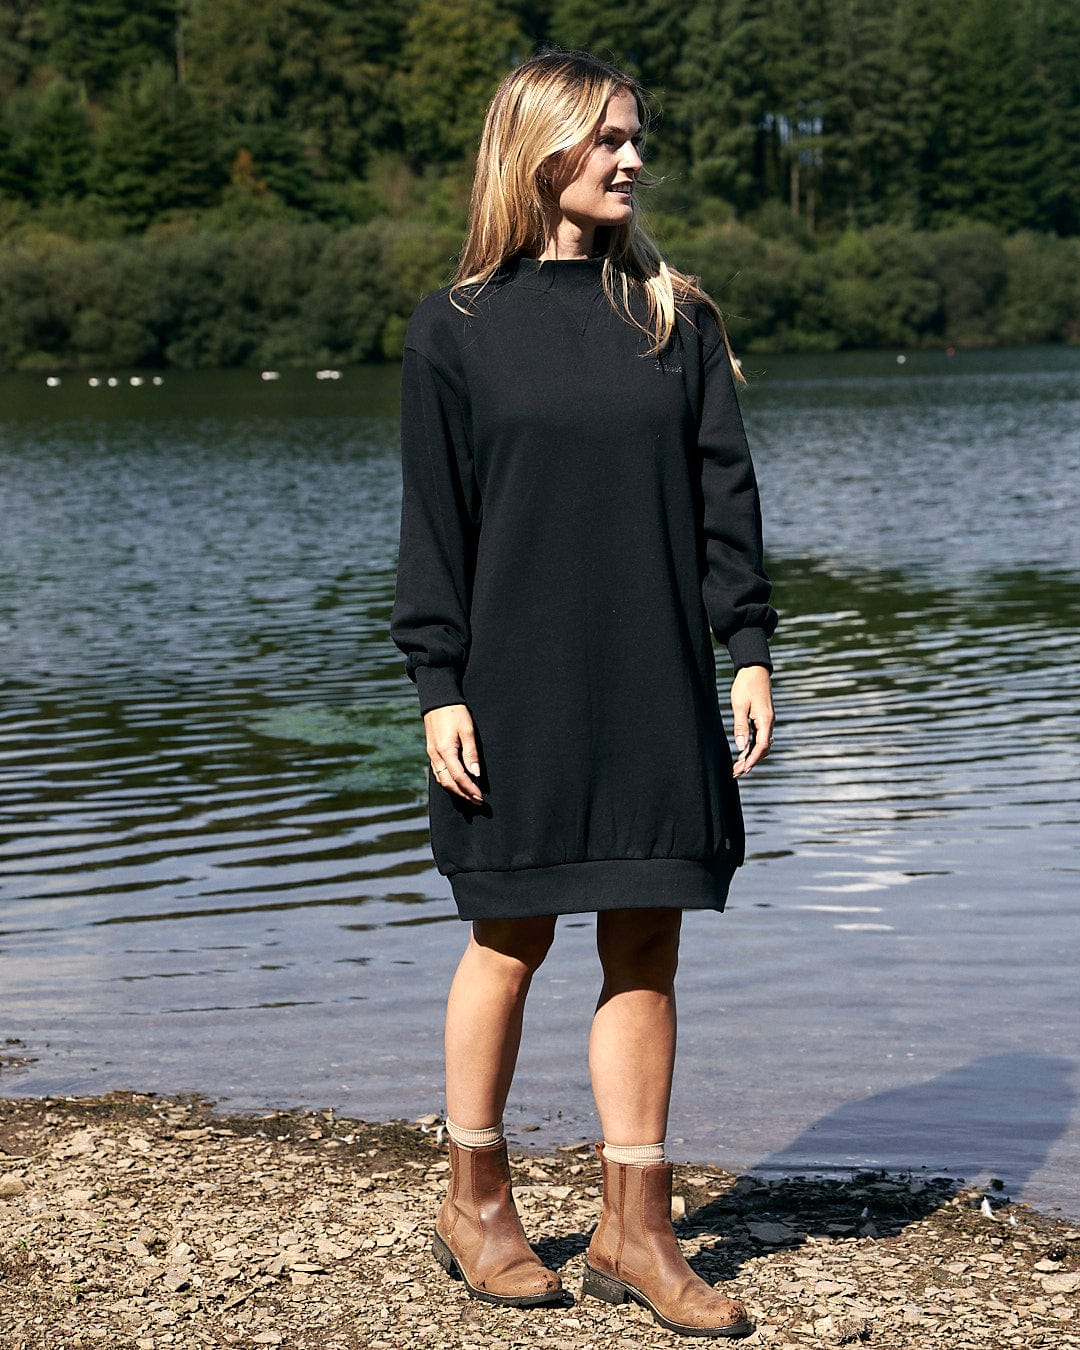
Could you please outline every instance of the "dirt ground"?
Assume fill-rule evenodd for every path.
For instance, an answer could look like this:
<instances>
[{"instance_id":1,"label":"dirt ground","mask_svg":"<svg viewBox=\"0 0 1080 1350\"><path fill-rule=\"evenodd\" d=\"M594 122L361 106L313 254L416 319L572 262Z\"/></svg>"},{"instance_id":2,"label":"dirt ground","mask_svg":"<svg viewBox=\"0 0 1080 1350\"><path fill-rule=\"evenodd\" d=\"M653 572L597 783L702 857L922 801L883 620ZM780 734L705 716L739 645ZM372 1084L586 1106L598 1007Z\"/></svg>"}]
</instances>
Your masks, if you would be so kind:
<instances>
[{"instance_id":1,"label":"dirt ground","mask_svg":"<svg viewBox=\"0 0 1080 1350\"><path fill-rule=\"evenodd\" d=\"M580 1299L581 1259L599 1212L599 1166L580 1146L547 1155L514 1155L515 1189L526 1229L545 1262L559 1269L574 1300L568 1307L508 1310L472 1301L430 1258L430 1231L448 1167L437 1120L376 1125L315 1111L228 1118L199 1100L113 1093L96 1099L0 1100L0 1350L77 1346L128 1347L279 1346L301 1350L401 1350L413 1347L536 1347L540 1350L612 1350L694 1344L656 1326L643 1308ZM900 1350L1080 1349L1080 1231L990 1191L970 1192L949 1178L863 1173L849 1181L795 1178L768 1183L705 1166L676 1168L676 1229L697 1272L746 1302L759 1329L741 1345L779 1350L849 1344Z\"/></svg>"}]
</instances>

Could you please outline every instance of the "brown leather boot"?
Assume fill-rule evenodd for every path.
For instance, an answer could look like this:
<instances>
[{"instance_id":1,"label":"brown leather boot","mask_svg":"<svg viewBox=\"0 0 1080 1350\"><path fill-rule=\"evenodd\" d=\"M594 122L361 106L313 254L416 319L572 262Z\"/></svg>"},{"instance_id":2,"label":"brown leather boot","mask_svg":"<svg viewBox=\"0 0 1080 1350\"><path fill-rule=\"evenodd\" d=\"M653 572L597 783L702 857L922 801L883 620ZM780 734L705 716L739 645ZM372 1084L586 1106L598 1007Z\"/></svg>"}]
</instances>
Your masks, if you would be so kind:
<instances>
[{"instance_id":1,"label":"brown leather boot","mask_svg":"<svg viewBox=\"0 0 1080 1350\"><path fill-rule=\"evenodd\" d=\"M717 1292L691 1270L679 1247L671 1225L671 1164L640 1166L616 1164L603 1157L602 1148L597 1145L603 1168L603 1213L586 1255L582 1292L618 1305L632 1298L649 1309L659 1324L679 1334L706 1337L744 1337L755 1331L743 1305Z\"/></svg>"},{"instance_id":2,"label":"brown leather boot","mask_svg":"<svg viewBox=\"0 0 1080 1350\"><path fill-rule=\"evenodd\" d=\"M513 1201L506 1141L476 1148L463 1148L449 1140L451 1175L449 1190L437 1216L433 1246L434 1257L452 1277L461 1277L471 1297L495 1304L526 1307L564 1301L560 1276L544 1266L527 1242Z\"/></svg>"}]
</instances>

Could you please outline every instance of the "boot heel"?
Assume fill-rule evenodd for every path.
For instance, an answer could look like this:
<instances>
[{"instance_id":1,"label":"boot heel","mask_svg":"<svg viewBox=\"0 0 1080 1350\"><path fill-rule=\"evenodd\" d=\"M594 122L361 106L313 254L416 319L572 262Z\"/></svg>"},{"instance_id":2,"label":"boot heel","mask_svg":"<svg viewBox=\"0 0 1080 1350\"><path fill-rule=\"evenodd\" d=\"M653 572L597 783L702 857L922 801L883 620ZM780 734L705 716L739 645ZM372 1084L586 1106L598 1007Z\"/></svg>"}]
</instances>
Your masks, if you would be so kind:
<instances>
[{"instance_id":1,"label":"boot heel","mask_svg":"<svg viewBox=\"0 0 1080 1350\"><path fill-rule=\"evenodd\" d=\"M432 1252L436 1261L452 1278L460 1279L461 1275L457 1262L447 1245L436 1232L432 1241Z\"/></svg>"},{"instance_id":2,"label":"boot heel","mask_svg":"<svg viewBox=\"0 0 1080 1350\"><path fill-rule=\"evenodd\" d=\"M582 1296L590 1296L616 1305L625 1303L630 1296L623 1285L595 1270L586 1263L584 1270L582 1286Z\"/></svg>"}]
</instances>

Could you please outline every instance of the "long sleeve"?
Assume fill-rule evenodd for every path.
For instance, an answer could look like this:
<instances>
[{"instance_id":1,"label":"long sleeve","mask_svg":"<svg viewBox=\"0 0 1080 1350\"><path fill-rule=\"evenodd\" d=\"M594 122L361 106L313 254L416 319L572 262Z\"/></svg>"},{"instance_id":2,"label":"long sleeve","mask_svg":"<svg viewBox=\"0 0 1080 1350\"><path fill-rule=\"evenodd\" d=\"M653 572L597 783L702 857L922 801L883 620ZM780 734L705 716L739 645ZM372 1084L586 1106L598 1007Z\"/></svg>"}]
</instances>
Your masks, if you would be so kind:
<instances>
[{"instance_id":1,"label":"long sleeve","mask_svg":"<svg viewBox=\"0 0 1080 1350\"><path fill-rule=\"evenodd\" d=\"M762 524L757 484L737 399L726 345L721 336L704 357L704 380L699 435L705 554L702 593L712 631L719 642L727 646L735 671L749 665L762 665L772 670L768 641L777 624L777 612L768 604L772 586L763 566Z\"/></svg>"},{"instance_id":2,"label":"long sleeve","mask_svg":"<svg viewBox=\"0 0 1080 1350\"><path fill-rule=\"evenodd\" d=\"M403 358L401 397L402 508L396 593L389 634L406 657L406 674L417 684L421 713L449 704L464 702L461 683L470 643L469 614L480 509L466 416L459 395L448 378L419 352L407 346Z\"/></svg>"}]
</instances>

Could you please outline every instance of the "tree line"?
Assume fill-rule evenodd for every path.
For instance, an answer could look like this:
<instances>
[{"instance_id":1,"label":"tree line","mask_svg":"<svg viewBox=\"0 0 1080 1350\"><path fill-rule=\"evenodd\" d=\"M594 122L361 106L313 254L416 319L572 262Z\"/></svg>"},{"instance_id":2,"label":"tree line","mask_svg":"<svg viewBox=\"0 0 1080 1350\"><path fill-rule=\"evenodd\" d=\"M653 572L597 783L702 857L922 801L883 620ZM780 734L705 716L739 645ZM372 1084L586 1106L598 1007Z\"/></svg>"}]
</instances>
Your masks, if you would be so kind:
<instances>
[{"instance_id":1,"label":"tree line","mask_svg":"<svg viewBox=\"0 0 1080 1350\"><path fill-rule=\"evenodd\" d=\"M625 0L193 0L6 0L0 11L0 366L115 360L196 365L262 360L269 349L341 360L396 355L402 323L421 292L445 281L463 226L471 164L484 107L504 70L545 45L588 49L626 65L653 92L654 112L645 165L659 181L650 196L654 230L673 261L700 274L732 316L733 335L747 347L812 349L899 342L1080 340L1080 7L1072 0ZM257 257L306 290L268 300L248 278ZM347 299L353 331L319 327L316 295L336 314ZM333 297L336 267L353 287L350 297ZM243 338L244 318L255 316L255 336Z\"/></svg>"}]
</instances>

